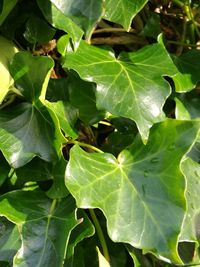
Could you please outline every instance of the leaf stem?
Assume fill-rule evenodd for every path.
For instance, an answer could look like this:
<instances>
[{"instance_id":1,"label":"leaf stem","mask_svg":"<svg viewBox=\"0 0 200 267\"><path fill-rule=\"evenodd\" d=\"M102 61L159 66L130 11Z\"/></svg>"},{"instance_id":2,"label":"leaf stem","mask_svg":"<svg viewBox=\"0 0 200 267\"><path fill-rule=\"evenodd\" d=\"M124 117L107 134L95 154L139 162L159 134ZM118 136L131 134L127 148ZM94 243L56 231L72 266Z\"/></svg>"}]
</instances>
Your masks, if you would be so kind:
<instances>
[{"instance_id":1,"label":"leaf stem","mask_svg":"<svg viewBox=\"0 0 200 267\"><path fill-rule=\"evenodd\" d=\"M125 29L121 28L117 28L107 27L109 28L96 29L93 33L93 34L102 33L113 33L118 32L122 33L127 32ZM133 33L131 32L135 33L138 32L134 29L130 29L130 31L128 32Z\"/></svg>"},{"instance_id":2,"label":"leaf stem","mask_svg":"<svg viewBox=\"0 0 200 267\"><path fill-rule=\"evenodd\" d=\"M51 215L52 215L56 205L57 201L57 199L54 199L52 202L49 212L51 217Z\"/></svg>"},{"instance_id":3,"label":"leaf stem","mask_svg":"<svg viewBox=\"0 0 200 267\"><path fill-rule=\"evenodd\" d=\"M106 260L110 263L110 258L106 242L104 236L102 229L98 220L94 211L95 210L89 209L90 214L96 229L98 237L99 237L99 240L101 244L103 252L103 254Z\"/></svg>"},{"instance_id":4,"label":"leaf stem","mask_svg":"<svg viewBox=\"0 0 200 267\"><path fill-rule=\"evenodd\" d=\"M80 146L84 147L89 148L99 153L105 153L103 151L92 145L88 144L75 140L71 140L66 143L68 144L78 144Z\"/></svg>"}]
</instances>

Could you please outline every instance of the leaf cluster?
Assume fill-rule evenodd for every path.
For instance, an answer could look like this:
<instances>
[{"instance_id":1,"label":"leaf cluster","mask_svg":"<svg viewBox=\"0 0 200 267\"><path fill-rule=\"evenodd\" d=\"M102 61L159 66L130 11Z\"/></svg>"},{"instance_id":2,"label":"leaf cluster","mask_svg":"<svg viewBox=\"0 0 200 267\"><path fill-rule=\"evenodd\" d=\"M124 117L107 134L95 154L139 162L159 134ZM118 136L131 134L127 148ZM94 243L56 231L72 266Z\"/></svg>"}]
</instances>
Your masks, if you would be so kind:
<instances>
[{"instance_id":1,"label":"leaf cluster","mask_svg":"<svg viewBox=\"0 0 200 267\"><path fill-rule=\"evenodd\" d=\"M200 60L200 1L190 0L134 0L76 0L1 0L0 5L0 267L71 267L82 266L145 267L200 266L199 242L200 232L200 108L199 104Z\"/></svg>"}]
</instances>

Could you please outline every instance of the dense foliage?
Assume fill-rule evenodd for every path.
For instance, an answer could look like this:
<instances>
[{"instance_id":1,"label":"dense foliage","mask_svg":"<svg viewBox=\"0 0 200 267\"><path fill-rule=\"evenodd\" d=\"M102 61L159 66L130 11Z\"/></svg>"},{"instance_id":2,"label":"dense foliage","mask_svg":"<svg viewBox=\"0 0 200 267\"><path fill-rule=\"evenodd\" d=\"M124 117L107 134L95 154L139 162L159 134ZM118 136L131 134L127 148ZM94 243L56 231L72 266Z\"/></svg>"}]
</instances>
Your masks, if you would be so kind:
<instances>
[{"instance_id":1,"label":"dense foliage","mask_svg":"<svg viewBox=\"0 0 200 267\"><path fill-rule=\"evenodd\" d=\"M76 0L1 0L0 5L0 214L0 266L29 267L75 267L88 266L137 267L200 266L199 244L200 232L200 127L200 91L199 87L200 75L200 0Z\"/></svg>"}]
</instances>

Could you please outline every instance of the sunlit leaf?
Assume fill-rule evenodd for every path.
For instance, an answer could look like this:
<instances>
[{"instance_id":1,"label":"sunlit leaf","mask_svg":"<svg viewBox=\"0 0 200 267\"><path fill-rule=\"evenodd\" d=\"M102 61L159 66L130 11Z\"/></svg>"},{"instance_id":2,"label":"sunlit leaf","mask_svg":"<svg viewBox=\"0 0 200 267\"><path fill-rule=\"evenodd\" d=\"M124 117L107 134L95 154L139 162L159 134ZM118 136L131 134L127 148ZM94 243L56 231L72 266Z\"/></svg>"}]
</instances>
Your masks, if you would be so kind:
<instances>
[{"instance_id":1,"label":"sunlit leaf","mask_svg":"<svg viewBox=\"0 0 200 267\"><path fill-rule=\"evenodd\" d=\"M15 81L16 86L21 93L26 99L27 101L34 102L38 101L38 99L43 100L45 99L46 92L51 70L53 68L54 64L53 60L49 57L39 56L34 56L27 52L23 52L16 54L12 61L10 68L11 73Z\"/></svg>"},{"instance_id":2,"label":"sunlit leaf","mask_svg":"<svg viewBox=\"0 0 200 267\"><path fill-rule=\"evenodd\" d=\"M0 85L0 104L1 104L9 90L11 86L13 86L14 81L13 80L11 75L9 71L9 67L10 61L18 51L17 47L10 41L1 36L0 37L0 78L1 76Z\"/></svg>"},{"instance_id":3,"label":"sunlit leaf","mask_svg":"<svg viewBox=\"0 0 200 267\"><path fill-rule=\"evenodd\" d=\"M71 20L76 24L84 31L86 35L86 39L89 39L93 30L97 23L100 19L103 13L103 1L101 0L83 0L85 1L79 0L50 0L58 9L61 13L65 15L67 18Z\"/></svg>"},{"instance_id":4,"label":"sunlit leaf","mask_svg":"<svg viewBox=\"0 0 200 267\"><path fill-rule=\"evenodd\" d=\"M47 109L43 106L39 109L35 107L28 103L24 103L12 108L5 110L0 110L0 148L8 162L14 167L17 168L22 166L29 162L33 157L38 156L44 160L48 161L52 161L56 160L60 152L63 139L59 130L56 126L52 117Z\"/></svg>"},{"instance_id":5,"label":"sunlit leaf","mask_svg":"<svg viewBox=\"0 0 200 267\"><path fill-rule=\"evenodd\" d=\"M121 152L117 160L113 155L105 153L101 154L97 153L90 154L85 152L77 146L72 147L70 160L66 172L66 183L67 187L76 200L78 207L83 208L100 208L106 216L109 235L113 241L128 243L145 251L151 251L156 254L170 259L175 262L180 262L177 252L177 242L185 212L185 200L184 196L185 186L184 178L180 170L179 166L181 159L195 141L199 126L198 122L167 120L164 122L156 125L152 128L147 146L143 145L140 139L136 140L131 148ZM173 216L173 220L169 219Z\"/></svg>"},{"instance_id":6,"label":"sunlit leaf","mask_svg":"<svg viewBox=\"0 0 200 267\"><path fill-rule=\"evenodd\" d=\"M105 0L105 13L104 18L111 21L121 24L126 30L129 30L133 17L141 10L148 1L149 0L137 0L133 1L127 0L118 0L117 2L114 0Z\"/></svg>"},{"instance_id":7,"label":"sunlit leaf","mask_svg":"<svg viewBox=\"0 0 200 267\"><path fill-rule=\"evenodd\" d=\"M69 34L73 41L75 50L77 48L84 33L82 29L72 20L61 12L55 5L48 0L37 0L38 5L40 8L44 16L49 23L56 28L64 31Z\"/></svg>"},{"instance_id":8,"label":"sunlit leaf","mask_svg":"<svg viewBox=\"0 0 200 267\"><path fill-rule=\"evenodd\" d=\"M82 42L77 51L73 53L66 53L64 61L64 68L70 68L76 70L83 79L97 83L97 90L96 94L97 100L97 107L100 109L104 109L115 115L122 116L134 120L136 123L144 141L147 140L149 128L156 122L163 120L164 116L162 108L170 92L170 86L163 78L164 75L172 76L176 73L176 69L162 44L158 43L153 45L147 46L137 52L127 53L123 53L117 58L109 51L92 46Z\"/></svg>"}]
</instances>

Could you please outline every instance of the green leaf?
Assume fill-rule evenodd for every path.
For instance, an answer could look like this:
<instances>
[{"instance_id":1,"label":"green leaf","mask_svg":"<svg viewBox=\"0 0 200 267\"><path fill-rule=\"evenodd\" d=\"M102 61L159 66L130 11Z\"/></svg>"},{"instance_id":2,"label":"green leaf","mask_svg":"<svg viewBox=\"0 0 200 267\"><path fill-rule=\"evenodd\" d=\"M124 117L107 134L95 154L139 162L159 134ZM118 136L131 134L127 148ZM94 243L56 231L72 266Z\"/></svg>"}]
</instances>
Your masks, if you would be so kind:
<instances>
[{"instance_id":1,"label":"green leaf","mask_svg":"<svg viewBox=\"0 0 200 267\"><path fill-rule=\"evenodd\" d=\"M97 1L91 0L75 0L77 1L71 0L50 0L56 7L59 11L76 24L85 32L86 38L87 40L90 39L93 30L103 14L103 1L101 0L95 0Z\"/></svg>"},{"instance_id":2,"label":"green leaf","mask_svg":"<svg viewBox=\"0 0 200 267\"><path fill-rule=\"evenodd\" d=\"M50 79L48 85L46 96L46 99L51 102L56 102L60 100L63 101L69 101L69 96L67 88L68 88L68 79L66 78L60 78L58 79Z\"/></svg>"},{"instance_id":3,"label":"green leaf","mask_svg":"<svg viewBox=\"0 0 200 267\"><path fill-rule=\"evenodd\" d=\"M78 214L81 221L79 225L72 231L67 249L66 258L66 264L68 267L70 266L74 266L73 264L74 258L78 257L78 255L74 254L74 250L78 243L80 243L82 240L91 236L94 235L95 231L95 229L93 225L89 219L86 213L82 210L78 210Z\"/></svg>"},{"instance_id":4,"label":"green leaf","mask_svg":"<svg viewBox=\"0 0 200 267\"><path fill-rule=\"evenodd\" d=\"M30 162L23 166L15 170L18 180L18 185L20 182L21 187L27 182L41 181L53 179L52 173L52 164L41 159L37 157L34 157Z\"/></svg>"},{"instance_id":5,"label":"green leaf","mask_svg":"<svg viewBox=\"0 0 200 267\"><path fill-rule=\"evenodd\" d=\"M53 168L52 170L53 184L51 188L46 193L48 197L54 199L58 199L63 198L69 195L69 193L65 185L65 176L66 162L63 158L57 162L55 163Z\"/></svg>"},{"instance_id":6,"label":"green leaf","mask_svg":"<svg viewBox=\"0 0 200 267\"><path fill-rule=\"evenodd\" d=\"M188 157L187 159L182 162L181 167L183 173L186 179L186 185L187 185L186 189L187 211L187 212L182 229L181 235L180 237L180 241L199 241L200 233L200 227L199 229L200 221L200 213L199 215L200 205L200 165Z\"/></svg>"},{"instance_id":7,"label":"green leaf","mask_svg":"<svg viewBox=\"0 0 200 267\"><path fill-rule=\"evenodd\" d=\"M55 34L56 30L49 26L45 20L43 20L36 16L31 16L26 23L26 29L24 33L24 37L25 37L27 41L34 44L38 42L39 44L43 44L48 42L48 41L52 39Z\"/></svg>"},{"instance_id":8,"label":"green leaf","mask_svg":"<svg viewBox=\"0 0 200 267\"><path fill-rule=\"evenodd\" d=\"M1 152L0 155L0 160L1 164L0 169L0 186L2 185L8 176L8 175L10 171L10 167L9 165L3 156Z\"/></svg>"},{"instance_id":9,"label":"green leaf","mask_svg":"<svg viewBox=\"0 0 200 267\"><path fill-rule=\"evenodd\" d=\"M1 104L9 90L11 86L13 86L14 81L13 80L11 75L9 71L9 65L10 61L18 51L18 50L14 44L10 41L1 36L0 37L0 74L1 78L0 83L0 104Z\"/></svg>"},{"instance_id":10,"label":"green leaf","mask_svg":"<svg viewBox=\"0 0 200 267\"><path fill-rule=\"evenodd\" d=\"M186 53L185 53L178 57L174 57L174 62L176 65L179 71L173 78L173 79L175 83L175 87L177 92L188 92L195 88L196 85L198 81L200 81L199 75L200 63L200 52L199 50L193 49Z\"/></svg>"},{"instance_id":11,"label":"green leaf","mask_svg":"<svg viewBox=\"0 0 200 267\"><path fill-rule=\"evenodd\" d=\"M109 263L101 253L98 247L96 248L98 255L99 263L99 267L111 267L111 265Z\"/></svg>"},{"instance_id":12,"label":"green leaf","mask_svg":"<svg viewBox=\"0 0 200 267\"><path fill-rule=\"evenodd\" d=\"M62 30L69 34L73 41L74 47L76 50L79 45L81 39L84 33L82 29L68 17L63 14L58 8L48 0L37 0L37 3L47 21L53 26L58 29Z\"/></svg>"},{"instance_id":13,"label":"green leaf","mask_svg":"<svg viewBox=\"0 0 200 267\"><path fill-rule=\"evenodd\" d=\"M12 263L13 258L19 249L21 245L20 236L19 230L17 226L10 222L6 219L2 217L0 219L0 261L6 261L10 263Z\"/></svg>"},{"instance_id":14,"label":"green leaf","mask_svg":"<svg viewBox=\"0 0 200 267\"><path fill-rule=\"evenodd\" d=\"M15 267L36 267L34 266L43 267L47 267L51 266L60 267L64 259L67 245L71 231L79 223L76 219L76 210L75 203L71 197L59 202L49 200L42 192L30 191L26 192L22 191L13 191L0 197L0 213L11 221L18 225L21 231L22 245L15 257L13 265Z\"/></svg>"},{"instance_id":15,"label":"green leaf","mask_svg":"<svg viewBox=\"0 0 200 267\"><path fill-rule=\"evenodd\" d=\"M71 149L70 160L67 167L66 174L66 185L69 190L76 200L78 207L83 208L98 208L102 210L107 219L107 225L109 234L112 240L116 242L125 242L142 249L146 252L150 251L157 255L167 258L177 263L181 263L177 253L177 240L182 224L185 212L185 200L184 195L185 185L184 178L178 167L182 158L194 142L200 126L198 122L167 120L165 122L155 125L151 131L148 143L145 147L139 138L134 143L130 149L122 151L117 160L113 155L105 153L101 154L97 153L90 154L85 152L76 145ZM169 219L173 216L173 220ZM166 223L170 220L170 224Z\"/></svg>"},{"instance_id":16,"label":"green leaf","mask_svg":"<svg viewBox=\"0 0 200 267\"><path fill-rule=\"evenodd\" d=\"M200 117L199 99L199 95L198 91L194 90L193 91L185 94L181 94L175 99L176 103L176 108L175 112L176 114L176 118L181 119L199 119Z\"/></svg>"},{"instance_id":17,"label":"green leaf","mask_svg":"<svg viewBox=\"0 0 200 267\"><path fill-rule=\"evenodd\" d=\"M98 109L104 109L114 115L129 118L135 121L144 141L148 138L149 128L155 123L163 120L164 116L162 108L166 100L170 93L170 85L161 77L164 75L172 76L176 73L176 69L165 49L160 43L144 47L144 48L136 52L128 53L121 53L117 59L114 54L109 51L92 46L82 42L76 52L66 54L64 61L64 68L70 68L76 70L83 79L97 83L97 90L96 94L97 100L97 105Z\"/></svg>"},{"instance_id":18,"label":"green leaf","mask_svg":"<svg viewBox=\"0 0 200 267\"><path fill-rule=\"evenodd\" d=\"M34 56L27 52L23 52L16 54L12 61L10 68L11 73L14 78L16 86L21 93L26 99L28 101L33 102L37 102L39 98L42 102L45 98L47 87L50 76L51 71L54 65L53 61L50 57L40 56Z\"/></svg>"},{"instance_id":19,"label":"green leaf","mask_svg":"<svg viewBox=\"0 0 200 267\"><path fill-rule=\"evenodd\" d=\"M61 150L62 140L63 142L62 136L54 121L47 108L43 106L40 109L35 107L28 103L22 103L15 107L11 108L7 110L0 110L0 147L7 161L15 168L21 167L31 160L33 157L38 156L42 159L46 161L55 161L57 158Z\"/></svg>"},{"instance_id":20,"label":"green leaf","mask_svg":"<svg viewBox=\"0 0 200 267\"><path fill-rule=\"evenodd\" d=\"M152 13L148 19L145 26L144 27L144 28L141 33L143 35L151 38L154 37L156 39L161 32L160 23L160 15L156 13Z\"/></svg>"},{"instance_id":21,"label":"green leaf","mask_svg":"<svg viewBox=\"0 0 200 267\"><path fill-rule=\"evenodd\" d=\"M184 105L179 99L180 98L175 98L176 107L175 110L175 115L176 119L181 120L189 120L191 119L190 115L188 111Z\"/></svg>"},{"instance_id":22,"label":"green leaf","mask_svg":"<svg viewBox=\"0 0 200 267\"><path fill-rule=\"evenodd\" d=\"M17 4L18 0L2 0L3 2L2 11L1 9L0 16L0 25L2 25L2 24L12 10L15 6Z\"/></svg>"},{"instance_id":23,"label":"green leaf","mask_svg":"<svg viewBox=\"0 0 200 267\"><path fill-rule=\"evenodd\" d=\"M145 255L143 255L141 250L135 248L129 245L126 245L126 247L129 253L132 258L134 263L134 267L152 267L152 264Z\"/></svg>"},{"instance_id":24,"label":"green leaf","mask_svg":"<svg viewBox=\"0 0 200 267\"><path fill-rule=\"evenodd\" d=\"M76 109L67 102L62 101L52 102L48 102L46 101L45 105L55 113L59 121L60 126L66 135L71 137L75 140L78 136L77 132L73 128L73 124L75 124L74 120L77 118L77 109Z\"/></svg>"},{"instance_id":25,"label":"green leaf","mask_svg":"<svg viewBox=\"0 0 200 267\"><path fill-rule=\"evenodd\" d=\"M105 112L97 109L96 104L96 99L95 92L96 86L92 83L86 82L75 76L71 76L69 80L68 88L69 92L69 99L71 104L75 107L76 107L79 112L79 118L84 122L92 125L98 122L105 117Z\"/></svg>"},{"instance_id":26,"label":"green leaf","mask_svg":"<svg viewBox=\"0 0 200 267\"><path fill-rule=\"evenodd\" d=\"M137 0L133 1L127 0L118 0L117 2L114 0L105 0L105 11L104 18L107 20L121 24L127 31L130 29L130 26L133 18L144 6L148 1L149 0Z\"/></svg>"}]
</instances>

